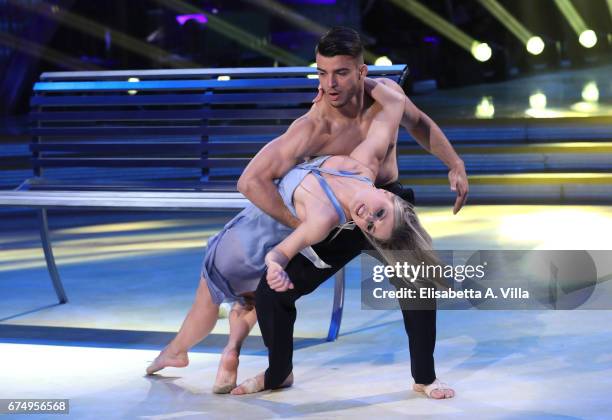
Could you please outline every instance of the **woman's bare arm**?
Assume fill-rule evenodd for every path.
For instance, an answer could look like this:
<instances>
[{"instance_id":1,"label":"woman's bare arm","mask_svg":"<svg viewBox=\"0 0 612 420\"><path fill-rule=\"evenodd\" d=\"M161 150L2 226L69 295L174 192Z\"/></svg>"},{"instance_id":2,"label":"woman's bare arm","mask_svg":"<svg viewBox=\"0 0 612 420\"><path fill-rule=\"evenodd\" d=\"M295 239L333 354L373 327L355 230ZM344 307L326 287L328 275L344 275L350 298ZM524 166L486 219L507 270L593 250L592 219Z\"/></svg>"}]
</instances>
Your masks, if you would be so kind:
<instances>
[{"instance_id":1,"label":"woman's bare arm","mask_svg":"<svg viewBox=\"0 0 612 420\"><path fill-rule=\"evenodd\" d=\"M350 157L366 165L377 175L379 166L383 162L391 144L395 140L404 109L406 99L405 95L399 93L387 86L374 80L365 78L365 90L382 108L377 111L373 118L364 141L352 151Z\"/></svg>"},{"instance_id":2,"label":"woman's bare arm","mask_svg":"<svg viewBox=\"0 0 612 420\"><path fill-rule=\"evenodd\" d=\"M268 269L266 278L270 287L276 291L283 291L294 288L284 269L290 260L302 250L307 247L320 242L326 238L330 232L336 225L336 221L330 217L322 217L316 215L306 218L294 231L265 255L265 262Z\"/></svg>"}]
</instances>

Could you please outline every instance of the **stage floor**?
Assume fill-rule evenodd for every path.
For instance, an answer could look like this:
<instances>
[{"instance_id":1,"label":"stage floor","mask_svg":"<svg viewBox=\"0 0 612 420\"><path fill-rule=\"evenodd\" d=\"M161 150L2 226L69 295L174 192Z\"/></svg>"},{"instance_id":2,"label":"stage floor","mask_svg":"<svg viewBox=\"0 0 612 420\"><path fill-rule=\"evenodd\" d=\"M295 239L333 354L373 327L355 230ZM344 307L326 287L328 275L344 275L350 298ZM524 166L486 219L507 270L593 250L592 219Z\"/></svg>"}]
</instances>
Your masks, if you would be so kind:
<instances>
[{"instance_id":1,"label":"stage floor","mask_svg":"<svg viewBox=\"0 0 612 420\"><path fill-rule=\"evenodd\" d=\"M529 75L502 82L482 84L410 95L414 103L435 120L441 122L449 120L493 119L552 118L612 116L612 88L609 75L612 71L612 66L605 65L586 69L568 69Z\"/></svg>"},{"instance_id":2,"label":"stage floor","mask_svg":"<svg viewBox=\"0 0 612 420\"><path fill-rule=\"evenodd\" d=\"M295 384L291 389L240 397L214 395L210 391L227 328L226 320L220 320L211 336L194 349L188 368L165 370L155 378L142 375L146 366L179 327L196 289L203 242L220 228L230 215L76 214L51 214L51 224L58 263L70 301L67 305L56 305L39 243L34 217L7 213L0 221L0 398L69 398L72 418L102 419L121 418L165 419L182 418L405 418L607 418L612 410L609 393L612 388L612 311L596 310L552 311L438 311L437 376L454 387L458 396L447 401L432 401L412 392L407 343L400 312L360 310L359 260L350 263L344 317L339 339L332 343L325 342L331 306L332 281L299 302L296 327ZM424 223L435 239L436 249L612 249L612 208L604 206L469 206L453 217L449 208L419 208ZM241 360L239 381L256 374L266 367L266 353L257 329L246 343Z\"/></svg>"}]
</instances>

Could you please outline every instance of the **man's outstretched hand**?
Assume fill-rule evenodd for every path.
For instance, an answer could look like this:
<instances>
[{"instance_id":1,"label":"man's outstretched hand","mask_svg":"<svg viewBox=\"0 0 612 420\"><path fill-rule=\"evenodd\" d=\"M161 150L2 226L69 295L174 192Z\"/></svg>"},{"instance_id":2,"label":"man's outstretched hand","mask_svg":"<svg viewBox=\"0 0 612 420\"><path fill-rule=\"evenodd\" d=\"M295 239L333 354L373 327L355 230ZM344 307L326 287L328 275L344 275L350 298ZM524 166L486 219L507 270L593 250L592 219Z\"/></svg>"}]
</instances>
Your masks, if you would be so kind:
<instances>
[{"instance_id":1,"label":"man's outstretched hand","mask_svg":"<svg viewBox=\"0 0 612 420\"><path fill-rule=\"evenodd\" d=\"M469 185L468 181L467 176L463 162L461 162L454 165L450 170L448 174L449 181L451 190L456 191L457 195L453 210L453 214L457 214L464 205L467 199L468 194L469 190Z\"/></svg>"}]
</instances>

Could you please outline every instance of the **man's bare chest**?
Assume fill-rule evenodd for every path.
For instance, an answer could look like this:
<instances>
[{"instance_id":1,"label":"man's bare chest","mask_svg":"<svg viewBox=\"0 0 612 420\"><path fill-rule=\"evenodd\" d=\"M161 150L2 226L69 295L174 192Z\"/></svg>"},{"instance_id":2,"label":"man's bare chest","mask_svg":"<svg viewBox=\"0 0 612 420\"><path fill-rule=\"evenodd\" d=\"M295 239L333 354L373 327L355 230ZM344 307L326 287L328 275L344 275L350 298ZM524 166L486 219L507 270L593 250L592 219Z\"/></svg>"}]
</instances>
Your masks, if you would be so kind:
<instances>
[{"instance_id":1,"label":"man's bare chest","mask_svg":"<svg viewBox=\"0 0 612 420\"><path fill-rule=\"evenodd\" d=\"M357 124L348 126L331 128L322 133L317 140L318 149L316 154L321 155L349 155L358 146L364 141L367 135L367 131L369 124L365 125L366 124Z\"/></svg>"}]
</instances>

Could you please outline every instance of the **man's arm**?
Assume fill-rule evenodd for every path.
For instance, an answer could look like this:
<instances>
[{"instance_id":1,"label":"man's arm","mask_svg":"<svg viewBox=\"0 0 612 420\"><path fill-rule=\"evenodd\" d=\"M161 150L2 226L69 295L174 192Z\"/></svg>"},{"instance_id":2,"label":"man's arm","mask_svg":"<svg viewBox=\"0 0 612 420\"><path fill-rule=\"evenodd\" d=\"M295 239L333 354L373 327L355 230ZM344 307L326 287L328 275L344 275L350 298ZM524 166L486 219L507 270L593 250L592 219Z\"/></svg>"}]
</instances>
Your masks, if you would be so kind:
<instances>
[{"instance_id":1,"label":"man's arm","mask_svg":"<svg viewBox=\"0 0 612 420\"><path fill-rule=\"evenodd\" d=\"M454 207L453 212L455 215L462 207L466 201L469 189L468 181L463 160L458 155L438 125L428 116L414 105L407 96L405 100L404 113L400 123L424 149L442 161L450 169L448 174L451 190L458 192ZM395 82L389 79L376 79L399 92L403 92L402 88Z\"/></svg>"},{"instance_id":2,"label":"man's arm","mask_svg":"<svg viewBox=\"0 0 612 420\"><path fill-rule=\"evenodd\" d=\"M315 124L305 116L294 121L284 134L273 140L260 150L245 169L238 181L237 189L256 206L279 222L292 228L296 228L300 222L285 205L274 181L276 179L281 178L307 155Z\"/></svg>"}]
</instances>

